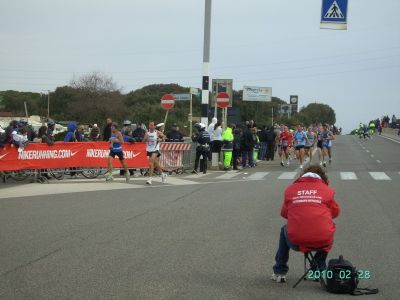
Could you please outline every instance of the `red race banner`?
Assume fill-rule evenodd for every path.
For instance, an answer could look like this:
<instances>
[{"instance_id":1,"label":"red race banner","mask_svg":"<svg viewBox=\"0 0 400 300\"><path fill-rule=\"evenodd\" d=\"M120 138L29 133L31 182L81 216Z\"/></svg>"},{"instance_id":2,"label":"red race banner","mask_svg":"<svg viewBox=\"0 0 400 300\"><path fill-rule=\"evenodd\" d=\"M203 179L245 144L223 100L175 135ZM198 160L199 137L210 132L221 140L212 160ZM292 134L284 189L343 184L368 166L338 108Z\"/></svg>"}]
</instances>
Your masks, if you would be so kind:
<instances>
[{"instance_id":1,"label":"red race banner","mask_svg":"<svg viewBox=\"0 0 400 300\"><path fill-rule=\"evenodd\" d=\"M25 147L22 152L18 152L17 148L13 146L7 146L3 149L0 148L0 171L10 171L26 169L46 169L57 168L80 167L107 167L107 162L109 154L109 143L105 142L72 142L70 143L58 142L53 145L49 146L43 143L32 143ZM148 160L146 152L146 147L145 143L124 143L123 148L125 160L129 168L148 168ZM122 167L117 156L113 162L113 167Z\"/></svg>"}]
</instances>

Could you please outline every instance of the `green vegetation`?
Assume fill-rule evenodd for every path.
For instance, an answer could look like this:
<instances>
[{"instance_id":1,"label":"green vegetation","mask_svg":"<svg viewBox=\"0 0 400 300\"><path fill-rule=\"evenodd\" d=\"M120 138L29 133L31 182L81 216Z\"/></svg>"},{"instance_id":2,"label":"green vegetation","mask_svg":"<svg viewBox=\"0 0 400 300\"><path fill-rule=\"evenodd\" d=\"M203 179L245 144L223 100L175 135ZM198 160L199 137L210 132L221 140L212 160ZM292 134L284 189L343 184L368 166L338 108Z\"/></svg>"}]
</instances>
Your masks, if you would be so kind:
<instances>
[{"instance_id":1,"label":"green vegetation","mask_svg":"<svg viewBox=\"0 0 400 300\"><path fill-rule=\"evenodd\" d=\"M72 81L68 86L57 87L55 91L50 93L50 117L58 121L75 120L82 123L95 123L102 125L108 116L119 122L128 119L134 122L141 121L146 123L151 120L161 123L164 119L165 113L160 104L161 97L167 93L189 93L189 87L183 87L177 84L152 84L123 95L111 78L97 73L91 73ZM334 124L336 120L334 110L326 104L313 103L301 108L299 112L290 118L278 116L279 106L286 103L281 99L273 97L271 102L242 102L242 91L233 91L233 105L240 108L240 114L241 122L252 119L259 125L270 125L272 121L271 117L272 107L274 111L274 122L283 123L290 125L301 123L307 125L318 122ZM25 116L24 101L27 104L29 115L39 115L43 117L47 116L47 95L42 95L38 93L11 91L0 91L0 108L4 111L8 111L21 116ZM169 113L168 124L176 123L187 133L183 126L188 126L189 101L177 101L174 107ZM201 103L199 98L193 95L193 117L200 117Z\"/></svg>"}]
</instances>

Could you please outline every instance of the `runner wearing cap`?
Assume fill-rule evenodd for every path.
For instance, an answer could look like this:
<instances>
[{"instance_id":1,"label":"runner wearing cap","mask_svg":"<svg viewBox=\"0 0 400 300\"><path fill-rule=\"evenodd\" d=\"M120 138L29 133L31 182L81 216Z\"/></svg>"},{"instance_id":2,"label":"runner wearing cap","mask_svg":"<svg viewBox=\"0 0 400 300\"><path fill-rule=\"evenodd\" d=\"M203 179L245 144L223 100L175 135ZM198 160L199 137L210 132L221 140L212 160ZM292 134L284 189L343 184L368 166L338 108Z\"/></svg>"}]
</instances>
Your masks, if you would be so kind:
<instances>
[{"instance_id":1,"label":"runner wearing cap","mask_svg":"<svg viewBox=\"0 0 400 300\"><path fill-rule=\"evenodd\" d=\"M143 140L147 145L146 151L149 158L149 180L147 180L146 184L150 185L152 184L152 180L154 169L156 169L161 173L161 177L163 184L166 179L166 174L163 173L161 167L159 163L159 158L161 155L159 151L159 142L163 141L165 138L164 134L160 131L156 130L156 126L155 126L154 122L149 122L149 129L146 133ZM161 127L165 125L162 123L156 125Z\"/></svg>"}]
</instances>

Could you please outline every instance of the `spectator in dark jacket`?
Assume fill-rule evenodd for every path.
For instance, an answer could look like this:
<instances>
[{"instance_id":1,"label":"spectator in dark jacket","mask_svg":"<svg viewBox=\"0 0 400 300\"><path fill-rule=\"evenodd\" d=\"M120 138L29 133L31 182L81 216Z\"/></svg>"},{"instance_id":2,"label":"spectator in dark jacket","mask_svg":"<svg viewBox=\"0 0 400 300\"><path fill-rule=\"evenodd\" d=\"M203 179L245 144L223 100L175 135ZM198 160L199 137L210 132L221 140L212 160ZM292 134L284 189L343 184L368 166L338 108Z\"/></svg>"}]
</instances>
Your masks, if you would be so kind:
<instances>
[{"instance_id":1,"label":"spectator in dark jacket","mask_svg":"<svg viewBox=\"0 0 400 300\"><path fill-rule=\"evenodd\" d=\"M79 126L76 131L75 133L76 141L79 142L84 142L86 139L84 133L84 127L83 125L79 125Z\"/></svg>"},{"instance_id":2,"label":"spectator in dark jacket","mask_svg":"<svg viewBox=\"0 0 400 300\"><path fill-rule=\"evenodd\" d=\"M232 155L233 155L232 159L233 163L233 170L238 170L238 164L241 153L241 131L239 128L235 128L233 131L234 140L233 141L233 151Z\"/></svg>"},{"instance_id":3,"label":"spectator in dark jacket","mask_svg":"<svg viewBox=\"0 0 400 300\"><path fill-rule=\"evenodd\" d=\"M171 131L167 133L167 141L170 142L182 142L183 140L183 136L181 132L179 130L177 124L173 124L171 128Z\"/></svg>"},{"instance_id":4,"label":"spectator in dark jacket","mask_svg":"<svg viewBox=\"0 0 400 300\"><path fill-rule=\"evenodd\" d=\"M260 148L259 159L261 160L265 160L266 158L267 148L266 131L267 130L265 125L263 125L261 129L257 133L259 140L260 144Z\"/></svg>"},{"instance_id":5,"label":"spectator in dark jacket","mask_svg":"<svg viewBox=\"0 0 400 300\"><path fill-rule=\"evenodd\" d=\"M111 128L112 120L111 118L107 118L105 128L104 126L103 133L103 141L107 141L108 142L111 137Z\"/></svg>"},{"instance_id":6,"label":"spectator in dark jacket","mask_svg":"<svg viewBox=\"0 0 400 300\"><path fill-rule=\"evenodd\" d=\"M269 160L274 160L275 146L276 137L276 133L275 128L271 126L267 132L266 133L267 152L266 158L267 162Z\"/></svg>"},{"instance_id":7,"label":"spectator in dark jacket","mask_svg":"<svg viewBox=\"0 0 400 300\"><path fill-rule=\"evenodd\" d=\"M142 128L142 123L138 122L136 126L137 126L135 130L133 132L133 137L134 137L136 141L140 142L144 140L143 139L145 135L146 131Z\"/></svg>"},{"instance_id":8,"label":"spectator in dark jacket","mask_svg":"<svg viewBox=\"0 0 400 300\"><path fill-rule=\"evenodd\" d=\"M247 158L249 163L250 167L254 167L253 156L253 149L255 145L255 144L251 130L251 124L248 124L242 135L241 141L242 161L242 167L245 168L246 166Z\"/></svg>"},{"instance_id":9,"label":"spectator in dark jacket","mask_svg":"<svg viewBox=\"0 0 400 300\"><path fill-rule=\"evenodd\" d=\"M12 133L16 130L18 129L18 121L14 120L10 122L8 127L6 127L5 131L2 136L0 142L0 148L3 148L4 146L12 143Z\"/></svg>"}]
</instances>

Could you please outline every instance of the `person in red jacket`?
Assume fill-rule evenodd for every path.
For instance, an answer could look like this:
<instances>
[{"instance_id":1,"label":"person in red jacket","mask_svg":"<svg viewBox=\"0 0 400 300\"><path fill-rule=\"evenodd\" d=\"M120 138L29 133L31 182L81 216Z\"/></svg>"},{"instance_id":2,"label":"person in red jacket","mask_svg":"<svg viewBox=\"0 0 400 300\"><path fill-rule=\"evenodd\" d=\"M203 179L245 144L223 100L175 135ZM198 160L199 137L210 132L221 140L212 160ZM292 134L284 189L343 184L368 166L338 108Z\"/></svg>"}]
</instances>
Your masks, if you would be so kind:
<instances>
[{"instance_id":1,"label":"person in red jacket","mask_svg":"<svg viewBox=\"0 0 400 300\"><path fill-rule=\"evenodd\" d=\"M317 165L312 165L305 169L301 177L298 179L285 190L285 197L281 212L281 216L287 219L287 224L281 228L279 246L275 258L276 263L273 267L273 271L272 280L279 282L286 282L286 274L289 269L287 264L289 257L289 250L290 248L296 251L306 252L315 249L321 249L316 252L315 258L320 271L326 269L326 257L333 244L333 238L336 227L333 219L339 215L340 209L334 198L335 191L328 186L328 179L323 169Z\"/></svg>"}]
</instances>

